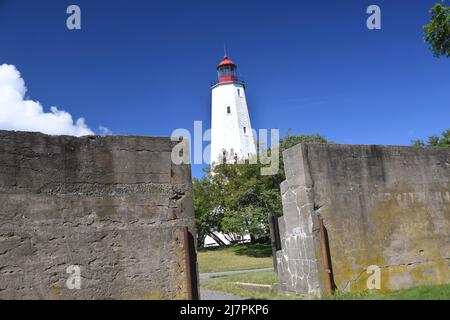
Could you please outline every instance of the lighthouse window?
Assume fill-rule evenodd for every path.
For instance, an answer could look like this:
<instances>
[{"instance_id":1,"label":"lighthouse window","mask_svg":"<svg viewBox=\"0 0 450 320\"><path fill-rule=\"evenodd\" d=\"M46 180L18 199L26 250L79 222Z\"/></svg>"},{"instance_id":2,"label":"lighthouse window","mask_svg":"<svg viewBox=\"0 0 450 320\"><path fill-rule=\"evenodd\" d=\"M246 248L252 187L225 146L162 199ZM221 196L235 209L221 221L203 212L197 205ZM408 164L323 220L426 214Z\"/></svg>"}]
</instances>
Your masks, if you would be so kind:
<instances>
[{"instance_id":1,"label":"lighthouse window","mask_svg":"<svg viewBox=\"0 0 450 320\"><path fill-rule=\"evenodd\" d=\"M231 108L229 105L227 108L227 114L231 114Z\"/></svg>"},{"instance_id":2,"label":"lighthouse window","mask_svg":"<svg viewBox=\"0 0 450 320\"><path fill-rule=\"evenodd\" d=\"M240 89L237 89L238 96L241 96L240 91Z\"/></svg>"},{"instance_id":3,"label":"lighthouse window","mask_svg":"<svg viewBox=\"0 0 450 320\"><path fill-rule=\"evenodd\" d=\"M243 127L243 131L245 135L246 133L246 127Z\"/></svg>"}]
</instances>

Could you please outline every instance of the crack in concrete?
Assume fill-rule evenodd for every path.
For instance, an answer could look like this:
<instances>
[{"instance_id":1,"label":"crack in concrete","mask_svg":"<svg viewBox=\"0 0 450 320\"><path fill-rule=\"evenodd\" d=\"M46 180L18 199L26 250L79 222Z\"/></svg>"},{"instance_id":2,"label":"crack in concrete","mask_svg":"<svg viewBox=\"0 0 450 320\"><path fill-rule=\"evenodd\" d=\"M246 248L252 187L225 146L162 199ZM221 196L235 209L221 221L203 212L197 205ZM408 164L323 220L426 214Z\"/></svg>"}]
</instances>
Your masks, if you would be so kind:
<instances>
[{"instance_id":1,"label":"crack in concrete","mask_svg":"<svg viewBox=\"0 0 450 320\"><path fill-rule=\"evenodd\" d=\"M407 263L399 264L388 265L382 266L377 266L381 269L386 269L394 267L408 266L417 265L423 264L436 262L446 260L450 260L450 257L443 257L445 258L427 260L423 261L416 261ZM359 280L363 274L367 272L367 268L366 267L363 271L359 273L357 277L353 278L347 282L343 289L344 292L352 282L353 283Z\"/></svg>"}]
</instances>

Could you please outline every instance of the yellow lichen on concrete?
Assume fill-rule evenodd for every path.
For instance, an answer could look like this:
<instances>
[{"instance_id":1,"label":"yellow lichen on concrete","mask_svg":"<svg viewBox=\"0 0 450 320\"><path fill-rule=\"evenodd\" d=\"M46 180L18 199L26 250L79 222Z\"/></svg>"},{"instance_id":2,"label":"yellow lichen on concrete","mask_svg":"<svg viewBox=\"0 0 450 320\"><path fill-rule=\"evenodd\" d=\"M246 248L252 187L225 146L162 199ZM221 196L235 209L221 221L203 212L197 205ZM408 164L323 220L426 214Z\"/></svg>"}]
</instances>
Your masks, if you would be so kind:
<instances>
[{"instance_id":1,"label":"yellow lichen on concrete","mask_svg":"<svg viewBox=\"0 0 450 320\"><path fill-rule=\"evenodd\" d=\"M333 262L334 266L334 279L338 287L350 291L367 291L367 281L371 274L366 272L368 266L375 265L380 267L381 275L381 291L387 291L400 288L393 285L395 277L410 277L413 285L436 284L443 284L448 282L449 270L447 265L448 261L441 259L442 255L439 251L439 240L434 235L425 206L421 203L418 196L406 189L400 189L396 191L390 190L388 199L377 201L369 214L372 233L367 235L366 251L351 255L343 253L349 248L334 248ZM392 265L387 259L392 255L396 241L403 245L399 250L404 259L400 265ZM404 235L409 235L406 241Z\"/></svg>"}]
</instances>

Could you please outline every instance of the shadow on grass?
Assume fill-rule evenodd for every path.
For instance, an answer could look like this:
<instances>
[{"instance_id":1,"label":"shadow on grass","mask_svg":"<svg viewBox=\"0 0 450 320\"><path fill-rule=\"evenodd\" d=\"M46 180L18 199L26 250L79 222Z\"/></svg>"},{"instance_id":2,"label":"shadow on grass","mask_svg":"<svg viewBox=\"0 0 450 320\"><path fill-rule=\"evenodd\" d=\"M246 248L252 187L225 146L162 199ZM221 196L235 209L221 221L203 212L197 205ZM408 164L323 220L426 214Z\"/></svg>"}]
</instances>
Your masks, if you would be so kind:
<instances>
[{"instance_id":1,"label":"shadow on grass","mask_svg":"<svg viewBox=\"0 0 450 320\"><path fill-rule=\"evenodd\" d=\"M233 253L240 256L257 257L255 258L272 257L272 249L270 245L266 244L238 244L240 245L216 246L214 247L198 248L198 252L207 252L222 251L235 252Z\"/></svg>"},{"instance_id":2,"label":"shadow on grass","mask_svg":"<svg viewBox=\"0 0 450 320\"><path fill-rule=\"evenodd\" d=\"M215 251L219 251L223 250L227 248L226 246L211 246L209 247L201 247L197 248L197 251L200 252L206 252Z\"/></svg>"},{"instance_id":3,"label":"shadow on grass","mask_svg":"<svg viewBox=\"0 0 450 320\"><path fill-rule=\"evenodd\" d=\"M238 247L235 251L237 255L243 255L247 256L260 258L265 257L271 257L272 255L272 249L270 245L258 244L254 244L256 245L243 245Z\"/></svg>"}]
</instances>

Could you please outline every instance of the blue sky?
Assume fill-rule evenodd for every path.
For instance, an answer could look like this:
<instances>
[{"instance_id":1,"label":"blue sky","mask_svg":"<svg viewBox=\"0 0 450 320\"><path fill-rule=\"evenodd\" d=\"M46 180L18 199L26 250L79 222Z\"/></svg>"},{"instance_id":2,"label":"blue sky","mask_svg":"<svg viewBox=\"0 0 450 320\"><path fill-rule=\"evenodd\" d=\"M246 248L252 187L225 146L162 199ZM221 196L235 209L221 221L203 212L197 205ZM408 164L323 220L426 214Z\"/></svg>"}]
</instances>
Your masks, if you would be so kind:
<instances>
[{"instance_id":1,"label":"blue sky","mask_svg":"<svg viewBox=\"0 0 450 320\"><path fill-rule=\"evenodd\" d=\"M240 1L193 0L127 1L74 0L68 1L0 0L0 62L15 65L26 82L28 97L41 103L47 111L53 105L71 113L74 118L84 117L89 127L97 131L99 125L107 127L115 134L130 134L168 136L176 128L193 129L193 120L203 120L205 128L210 126L210 83L216 79L215 66L223 56L224 41L231 59L237 63L241 76L246 80L248 103L253 126L257 128L279 128L283 136L290 127L296 133L319 133L338 143L408 145L412 139L423 138L450 128L450 59L435 58L423 41L422 26L428 21L428 10L436 1L419 0L273 1L250 0ZM82 31L69 31L66 27L66 8L71 4L80 5L82 12ZM366 25L366 8L371 4L380 5L382 12L382 30L367 30ZM193 166L193 176L201 176L201 166Z\"/></svg>"}]
</instances>

